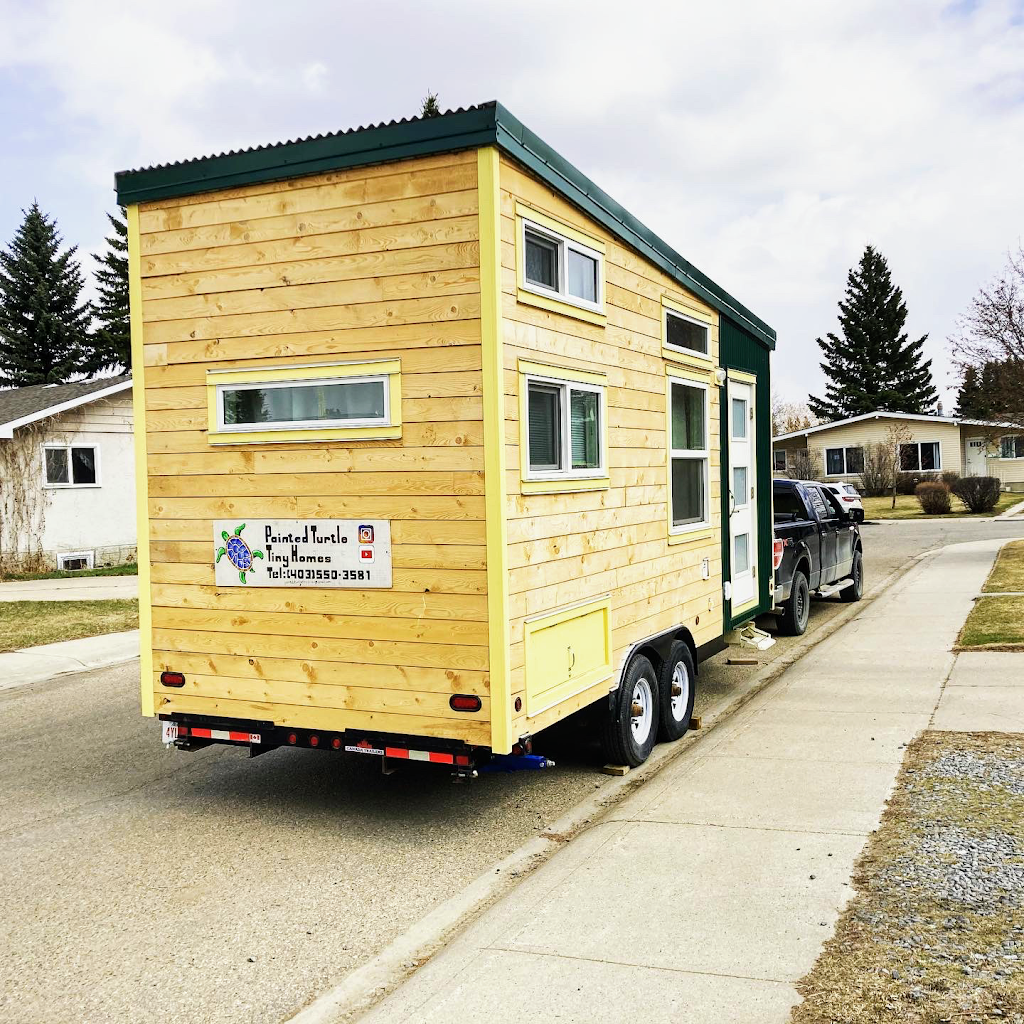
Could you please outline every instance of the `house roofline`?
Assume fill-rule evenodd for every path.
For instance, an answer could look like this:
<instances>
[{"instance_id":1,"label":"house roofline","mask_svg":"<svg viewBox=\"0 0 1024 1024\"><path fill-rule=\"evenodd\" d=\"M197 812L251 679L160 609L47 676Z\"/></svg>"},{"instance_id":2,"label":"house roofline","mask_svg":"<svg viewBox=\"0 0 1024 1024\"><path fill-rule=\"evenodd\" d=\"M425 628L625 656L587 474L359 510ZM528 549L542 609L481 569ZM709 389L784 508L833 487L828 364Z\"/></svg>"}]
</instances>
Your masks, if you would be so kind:
<instances>
[{"instance_id":1,"label":"house roofline","mask_svg":"<svg viewBox=\"0 0 1024 1024\"><path fill-rule=\"evenodd\" d=\"M899 412L876 411L798 430L775 436L772 442L783 441L800 437L805 437L813 433L871 419L899 419L950 424L960 426L984 426L1006 428L1012 428L1016 425L1007 422L979 420L956 417L945 417L922 414L911 414Z\"/></svg>"},{"instance_id":2,"label":"house roofline","mask_svg":"<svg viewBox=\"0 0 1024 1024\"><path fill-rule=\"evenodd\" d=\"M101 389L35 412L15 420L0 424L0 439L12 439L16 429L90 403L94 401L120 393L131 388L133 383L130 379L125 381L121 381L107 388Z\"/></svg>"}]
</instances>

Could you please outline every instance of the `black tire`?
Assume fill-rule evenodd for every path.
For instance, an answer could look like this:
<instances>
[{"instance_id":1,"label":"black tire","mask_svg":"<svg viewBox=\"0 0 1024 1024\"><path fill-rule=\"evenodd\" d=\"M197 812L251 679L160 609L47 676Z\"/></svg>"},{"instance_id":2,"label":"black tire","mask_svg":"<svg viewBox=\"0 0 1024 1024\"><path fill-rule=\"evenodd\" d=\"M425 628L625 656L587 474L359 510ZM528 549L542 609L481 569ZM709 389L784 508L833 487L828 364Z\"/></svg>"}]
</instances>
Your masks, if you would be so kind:
<instances>
[{"instance_id":1,"label":"black tire","mask_svg":"<svg viewBox=\"0 0 1024 1024\"><path fill-rule=\"evenodd\" d=\"M636 767L645 761L653 748L658 732L659 703L658 696L659 689L657 676L651 663L645 656L636 656L630 664L622 683L612 697L610 709L605 713L602 725L601 740L602 750L608 762ZM644 713L641 717L646 719L646 734L640 729L634 729L633 703L635 694L640 697Z\"/></svg>"},{"instance_id":2,"label":"black tire","mask_svg":"<svg viewBox=\"0 0 1024 1024\"><path fill-rule=\"evenodd\" d=\"M679 739L688 731L694 708L696 672L693 657L689 647L685 642L676 640L673 644L669 656L662 668L659 683L659 716L658 739L662 741L673 741ZM677 695L673 695L674 686L678 686L684 691Z\"/></svg>"},{"instance_id":3,"label":"black tire","mask_svg":"<svg viewBox=\"0 0 1024 1024\"><path fill-rule=\"evenodd\" d=\"M785 635L794 636L803 635L806 630L809 618L810 600L810 593L807 579L802 571L798 570L794 573L790 597L784 606L784 611L780 619L780 632Z\"/></svg>"},{"instance_id":4,"label":"black tire","mask_svg":"<svg viewBox=\"0 0 1024 1024\"><path fill-rule=\"evenodd\" d=\"M852 570L849 578L854 579L854 585L843 588L840 592L841 600L845 602L855 602L860 600L863 595L863 565L862 552L859 550L854 553Z\"/></svg>"}]
</instances>

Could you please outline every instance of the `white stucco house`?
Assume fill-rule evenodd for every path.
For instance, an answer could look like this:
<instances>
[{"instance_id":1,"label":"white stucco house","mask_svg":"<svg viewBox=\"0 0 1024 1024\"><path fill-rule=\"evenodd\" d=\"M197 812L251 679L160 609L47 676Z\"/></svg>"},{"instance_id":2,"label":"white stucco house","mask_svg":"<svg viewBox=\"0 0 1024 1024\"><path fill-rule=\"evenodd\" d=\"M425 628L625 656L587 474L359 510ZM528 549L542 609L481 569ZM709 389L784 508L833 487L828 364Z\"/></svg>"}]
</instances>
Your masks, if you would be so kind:
<instances>
[{"instance_id":1,"label":"white stucco house","mask_svg":"<svg viewBox=\"0 0 1024 1024\"><path fill-rule=\"evenodd\" d=\"M131 561L136 555L136 521L131 376L120 376L58 385L41 385L0 391L0 569L88 568Z\"/></svg>"},{"instance_id":2,"label":"white stucco house","mask_svg":"<svg viewBox=\"0 0 1024 1024\"><path fill-rule=\"evenodd\" d=\"M901 472L924 475L950 471L966 476L991 476L999 478L1003 490L1024 491L1024 430L1002 423L929 415L920 415L879 411L806 428L777 436L773 440L774 471L778 474L786 474L795 454L805 449L825 481L857 483L864 466L865 452L870 446L885 442L893 425L899 423L905 436L900 447Z\"/></svg>"}]
</instances>

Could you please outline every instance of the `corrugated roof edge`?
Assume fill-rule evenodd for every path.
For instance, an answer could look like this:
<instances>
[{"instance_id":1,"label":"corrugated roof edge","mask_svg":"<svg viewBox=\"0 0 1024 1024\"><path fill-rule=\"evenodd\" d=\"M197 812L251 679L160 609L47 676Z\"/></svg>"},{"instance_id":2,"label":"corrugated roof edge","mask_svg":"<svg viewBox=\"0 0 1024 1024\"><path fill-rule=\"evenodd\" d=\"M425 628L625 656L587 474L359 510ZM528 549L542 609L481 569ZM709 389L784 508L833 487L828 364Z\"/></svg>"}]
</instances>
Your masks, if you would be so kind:
<instances>
[{"instance_id":1,"label":"corrugated roof edge","mask_svg":"<svg viewBox=\"0 0 1024 1024\"><path fill-rule=\"evenodd\" d=\"M727 315L768 348L775 349L776 332L686 260L499 104L494 101L428 118L415 118L207 157L116 173L114 182L120 206L319 173L370 164L496 144L581 209L684 286Z\"/></svg>"}]
</instances>

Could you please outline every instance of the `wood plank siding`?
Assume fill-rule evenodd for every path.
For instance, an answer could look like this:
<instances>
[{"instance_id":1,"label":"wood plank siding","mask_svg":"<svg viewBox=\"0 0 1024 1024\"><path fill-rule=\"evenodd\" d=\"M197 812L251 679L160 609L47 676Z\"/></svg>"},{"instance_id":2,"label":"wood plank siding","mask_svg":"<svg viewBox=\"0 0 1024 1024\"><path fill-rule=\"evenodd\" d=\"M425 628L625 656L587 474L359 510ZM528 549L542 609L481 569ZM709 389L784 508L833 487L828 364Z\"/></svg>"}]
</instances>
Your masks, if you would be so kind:
<instances>
[{"instance_id":1,"label":"wood plank siding","mask_svg":"<svg viewBox=\"0 0 1024 1024\"><path fill-rule=\"evenodd\" d=\"M143 204L138 211L143 335L155 710L228 716L310 728L354 728L452 738L486 745L490 742L480 327L479 233L476 153L447 154ZM213 446L208 436L206 371L400 358L402 438ZM392 520L393 588L385 591L217 588L214 581L213 520L233 516L263 518L379 518ZM478 693L484 705L477 714L455 713L447 705L450 692ZM169 667L186 673L185 690L162 688L158 674Z\"/></svg>"},{"instance_id":2,"label":"wood plank siding","mask_svg":"<svg viewBox=\"0 0 1024 1024\"><path fill-rule=\"evenodd\" d=\"M599 698L617 683L619 669L632 644L684 623L699 646L722 634L719 397L712 370L718 363L718 314L508 158L502 156L500 170L503 362L505 375L506 464L512 698L523 695L525 687L524 625L529 618L610 594L614 675L527 719L526 708L512 720L512 736L534 731ZM524 360L557 368L603 374L607 407L608 482L597 489L535 493L523 484L523 453L520 448L520 363ZM662 340L663 298L711 323L711 363L693 375L709 385L710 526L677 543L668 542L667 369ZM604 245L605 309L603 317L582 319L571 310L564 313L521 301L517 264L517 218L526 208ZM701 560L709 561L710 577L702 580Z\"/></svg>"}]
</instances>

